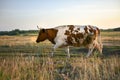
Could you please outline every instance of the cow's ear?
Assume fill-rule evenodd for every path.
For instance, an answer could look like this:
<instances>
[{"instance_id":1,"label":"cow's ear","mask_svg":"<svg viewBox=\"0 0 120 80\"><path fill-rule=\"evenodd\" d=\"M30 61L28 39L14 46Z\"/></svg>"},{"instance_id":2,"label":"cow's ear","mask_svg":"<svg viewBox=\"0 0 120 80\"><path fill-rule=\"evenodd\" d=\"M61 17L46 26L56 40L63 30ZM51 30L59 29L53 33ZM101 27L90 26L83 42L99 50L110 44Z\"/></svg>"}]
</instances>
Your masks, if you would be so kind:
<instances>
[{"instance_id":1,"label":"cow's ear","mask_svg":"<svg viewBox=\"0 0 120 80\"><path fill-rule=\"evenodd\" d=\"M42 32L45 33L47 31L44 29L42 29Z\"/></svg>"}]
</instances>

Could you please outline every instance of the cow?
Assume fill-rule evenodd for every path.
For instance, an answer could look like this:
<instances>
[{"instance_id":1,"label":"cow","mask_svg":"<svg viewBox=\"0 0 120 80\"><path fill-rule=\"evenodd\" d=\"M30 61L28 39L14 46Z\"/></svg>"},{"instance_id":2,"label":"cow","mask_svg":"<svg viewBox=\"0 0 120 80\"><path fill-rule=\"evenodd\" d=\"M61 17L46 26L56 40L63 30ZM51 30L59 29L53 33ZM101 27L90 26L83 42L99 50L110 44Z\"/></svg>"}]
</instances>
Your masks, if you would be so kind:
<instances>
[{"instance_id":1,"label":"cow","mask_svg":"<svg viewBox=\"0 0 120 80\"><path fill-rule=\"evenodd\" d=\"M92 52L93 52L94 48L98 50L101 54L102 52L102 48L103 48L101 40L100 29L95 26L89 25L60 25L62 26L58 26L54 28L44 29L45 28L40 28L38 37L37 38L36 42L38 43L44 41L48 39L52 44L54 44L53 48L52 46L52 51L51 55L52 57L56 48L65 47L67 48L67 56L70 57L70 52L69 47L71 46L76 47L80 47L82 46L88 48L88 52L86 56L87 57L89 57Z\"/></svg>"}]
</instances>

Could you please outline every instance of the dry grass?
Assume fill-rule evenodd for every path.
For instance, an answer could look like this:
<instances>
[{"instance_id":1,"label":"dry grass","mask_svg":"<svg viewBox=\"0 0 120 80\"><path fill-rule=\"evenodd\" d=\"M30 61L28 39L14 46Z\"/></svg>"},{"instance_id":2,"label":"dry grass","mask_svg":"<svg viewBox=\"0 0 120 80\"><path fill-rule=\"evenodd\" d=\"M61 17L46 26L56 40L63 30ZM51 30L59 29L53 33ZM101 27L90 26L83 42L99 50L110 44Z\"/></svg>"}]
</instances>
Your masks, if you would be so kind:
<instances>
[{"instance_id":1,"label":"dry grass","mask_svg":"<svg viewBox=\"0 0 120 80\"><path fill-rule=\"evenodd\" d=\"M0 45L7 45L11 46L18 45L24 45L30 43L35 43L36 37L37 36L0 36Z\"/></svg>"},{"instance_id":2,"label":"dry grass","mask_svg":"<svg viewBox=\"0 0 120 80\"><path fill-rule=\"evenodd\" d=\"M60 58L40 57L27 57L19 56L21 57L6 58L0 57L0 80L119 80L120 78L120 62L119 64L120 58L117 56L113 56L109 58L99 58L94 57L88 58L87 59L82 57L80 58L72 58L70 59Z\"/></svg>"},{"instance_id":3,"label":"dry grass","mask_svg":"<svg viewBox=\"0 0 120 80\"><path fill-rule=\"evenodd\" d=\"M101 32L101 35L104 37L120 37L120 31L105 31Z\"/></svg>"}]
</instances>

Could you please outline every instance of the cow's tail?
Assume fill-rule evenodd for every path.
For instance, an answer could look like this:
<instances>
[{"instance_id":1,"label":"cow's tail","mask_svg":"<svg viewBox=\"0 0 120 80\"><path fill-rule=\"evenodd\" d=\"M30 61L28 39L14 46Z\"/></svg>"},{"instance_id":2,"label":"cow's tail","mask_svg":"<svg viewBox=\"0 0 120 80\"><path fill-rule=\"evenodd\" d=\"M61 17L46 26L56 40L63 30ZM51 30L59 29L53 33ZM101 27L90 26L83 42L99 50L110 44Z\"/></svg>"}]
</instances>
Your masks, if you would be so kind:
<instances>
[{"instance_id":1,"label":"cow's tail","mask_svg":"<svg viewBox=\"0 0 120 80\"><path fill-rule=\"evenodd\" d=\"M100 30L98 28L98 41L100 49L101 54L102 52L103 44L102 43Z\"/></svg>"}]
</instances>

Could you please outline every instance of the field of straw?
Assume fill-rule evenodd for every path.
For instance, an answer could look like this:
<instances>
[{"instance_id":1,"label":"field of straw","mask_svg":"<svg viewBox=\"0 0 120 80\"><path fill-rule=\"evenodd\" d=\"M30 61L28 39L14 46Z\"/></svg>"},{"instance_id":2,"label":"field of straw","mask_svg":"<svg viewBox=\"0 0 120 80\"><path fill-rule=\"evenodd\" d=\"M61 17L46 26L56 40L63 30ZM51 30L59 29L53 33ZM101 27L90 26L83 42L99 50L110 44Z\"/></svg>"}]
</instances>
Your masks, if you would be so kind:
<instances>
[{"instance_id":1,"label":"field of straw","mask_svg":"<svg viewBox=\"0 0 120 80\"><path fill-rule=\"evenodd\" d=\"M49 57L49 55L51 52L51 48L52 44L48 41L43 42L38 44L36 43L35 42L37 35L35 36L0 36L0 80L120 80L120 36L120 32L102 32L102 41L104 45L103 51L103 55L100 55L95 49L94 54L93 54L88 58L85 57L86 53L87 53L87 49L83 48L79 48L71 47L70 50L71 54L71 58L66 58L67 54L65 52L63 48L60 48L55 51L54 57Z\"/></svg>"}]
</instances>

